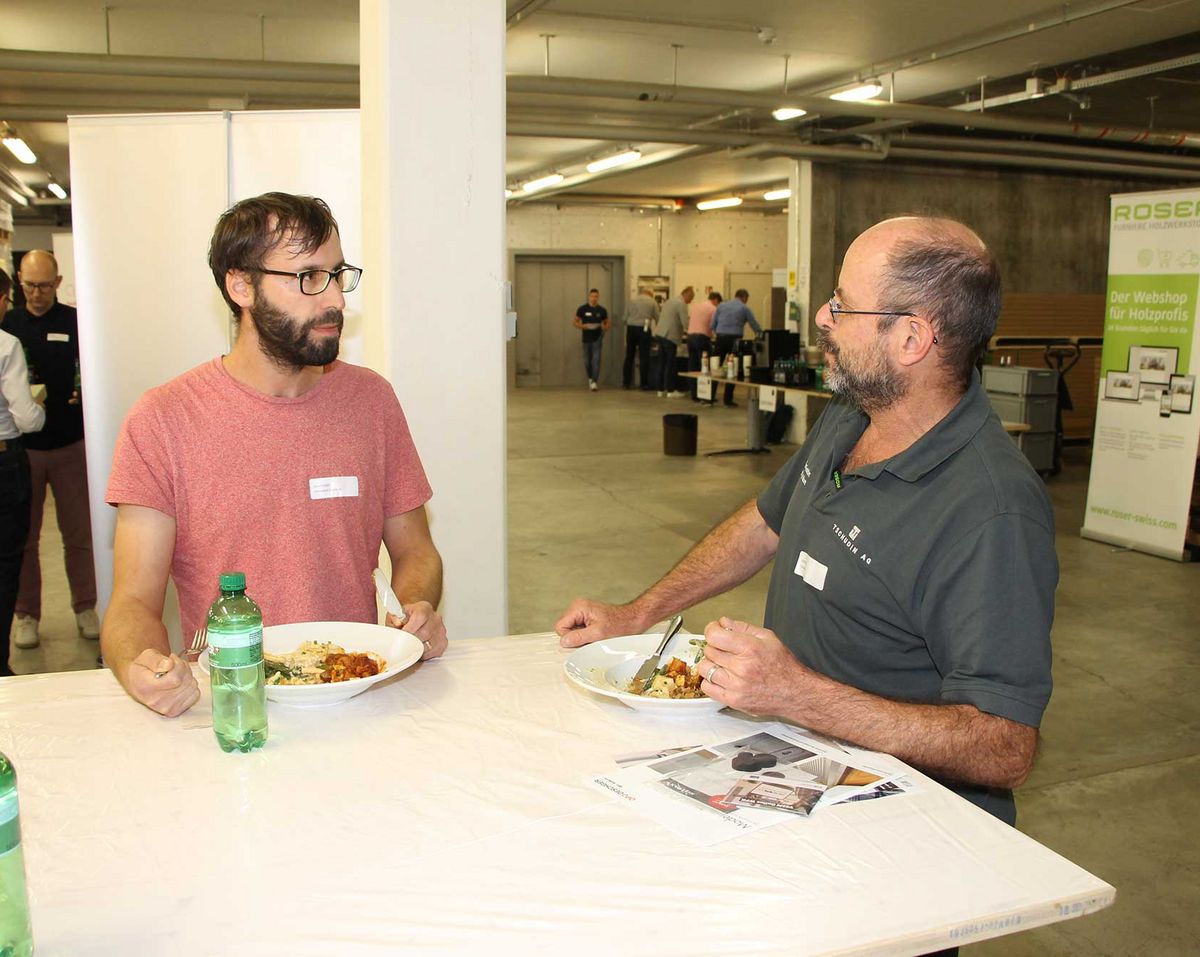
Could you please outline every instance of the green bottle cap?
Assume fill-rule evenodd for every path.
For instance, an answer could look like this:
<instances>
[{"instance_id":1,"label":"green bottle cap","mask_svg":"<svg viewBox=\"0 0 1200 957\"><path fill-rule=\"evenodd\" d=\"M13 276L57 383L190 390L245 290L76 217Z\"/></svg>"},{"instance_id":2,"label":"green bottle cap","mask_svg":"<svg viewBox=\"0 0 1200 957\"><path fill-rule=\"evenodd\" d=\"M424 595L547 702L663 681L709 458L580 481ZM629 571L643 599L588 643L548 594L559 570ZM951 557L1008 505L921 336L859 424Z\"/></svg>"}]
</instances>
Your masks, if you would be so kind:
<instances>
[{"instance_id":1,"label":"green bottle cap","mask_svg":"<svg viewBox=\"0 0 1200 957\"><path fill-rule=\"evenodd\" d=\"M219 585L221 591L245 590L246 585L244 572L229 572L220 574Z\"/></svg>"}]
</instances>

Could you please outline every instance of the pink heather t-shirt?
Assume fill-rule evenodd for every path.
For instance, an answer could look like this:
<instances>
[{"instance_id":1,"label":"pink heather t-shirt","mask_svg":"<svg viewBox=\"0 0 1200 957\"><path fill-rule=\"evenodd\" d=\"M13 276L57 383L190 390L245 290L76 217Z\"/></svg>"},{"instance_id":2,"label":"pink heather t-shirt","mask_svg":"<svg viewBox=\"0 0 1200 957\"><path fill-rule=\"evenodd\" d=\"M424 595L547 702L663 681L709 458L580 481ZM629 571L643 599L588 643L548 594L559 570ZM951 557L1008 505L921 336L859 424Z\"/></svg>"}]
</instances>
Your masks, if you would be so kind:
<instances>
[{"instance_id":1,"label":"pink heather t-shirt","mask_svg":"<svg viewBox=\"0 0 1200 957\"><path fill-rule=\"evenodd\" d=\"M689 317L688 334L699 334L710 335L712 320L716 307L710 300L697 298L689 305Z\"/></svg>"},{"instance_id":2,"label":"pink heather t-shirt","mask_svg":"<svg viewBox=\"0 0 1200 957\"><path fill-rule=\"evenodd\" d=\"M371 370L335 361L313 388L297 398L268 397L234 380L218 357L143 395L126 418L117 442L106 502L150 507L175 518L177 530L171 573L177 588L184 636L203 626L208 606L218 597L219 574L228 571L245 571L248 594L260 605L266 625L325 620L373 622L378 621L372 571L377 564L385 519L421 507L432 494L398 401L389 383Z\"/></svg>"}]
</instances>

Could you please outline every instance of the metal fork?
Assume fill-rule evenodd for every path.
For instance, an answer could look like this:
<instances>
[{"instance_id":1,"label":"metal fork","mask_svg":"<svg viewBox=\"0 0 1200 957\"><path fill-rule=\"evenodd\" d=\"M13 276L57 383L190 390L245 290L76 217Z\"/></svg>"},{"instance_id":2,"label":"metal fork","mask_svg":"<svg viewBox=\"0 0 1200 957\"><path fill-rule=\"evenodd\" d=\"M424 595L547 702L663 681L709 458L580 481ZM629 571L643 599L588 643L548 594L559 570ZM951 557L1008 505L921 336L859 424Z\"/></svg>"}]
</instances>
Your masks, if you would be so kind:
<instances>
[{"instance_id":1,"label":"metal fork","mask_svg":"<svg viewBox=\"0 0 1200 957\"><path fill-rule=\"evenodd\" d=\"M191 656L197 657L208 647L207 631L205 627L195 632L188 647L183 652L184 657ZM156 671L154 674L155 678L162 678L168 671Z\"/></svg>"}]
</instances>

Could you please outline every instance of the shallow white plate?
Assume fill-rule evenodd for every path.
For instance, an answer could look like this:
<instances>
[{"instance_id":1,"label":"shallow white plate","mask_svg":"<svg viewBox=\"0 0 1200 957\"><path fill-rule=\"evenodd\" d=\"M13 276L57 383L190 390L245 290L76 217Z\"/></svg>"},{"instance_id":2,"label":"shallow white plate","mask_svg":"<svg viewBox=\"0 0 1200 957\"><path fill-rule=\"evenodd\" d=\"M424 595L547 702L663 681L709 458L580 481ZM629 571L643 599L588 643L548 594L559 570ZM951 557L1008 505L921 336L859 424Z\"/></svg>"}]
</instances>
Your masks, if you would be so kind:
<instances>
[{"instance_id":1,"label":"shallow white plate","mask_svg":"<svg viewBox=\"0 0 1200 957\"><path fill-rule=\"evenodd\" d=\"M413 635L397 629L359 622L307 622L263 627L264 651L276 654L292 652L304 641L334 642L350 652L375 652L386 660L388 667L377 675L340 682L314 685L266 685L266 695L269 700L295 707L323 707L344 701L361 693L374 684L405 670L421 658L424 648L423 643ZM199 657L198 664L206 674L209 670L207 648Z\"/></svg>"},{"instance_id":2,"label":"shallow white plate","mask_svg":"<svg viewBox=\"0 0 1200 957\"><path fill-rule=\"evenodd\" d=\"M692 699L669 699L648 697L632 694L625 690L641 665L654 651L662 636L661 632L657 634L623 636L597 642L577 648L568 657L564 665L566 676L581 688L619 700L631 708L663 714L690 714L715 712L724 707L723 703L707 697ZM663 656L664 662L674 656L692 664L698 658L698 649L688 641L700 637L681 633L669 644Z\"/></svg>"}]
</instances>

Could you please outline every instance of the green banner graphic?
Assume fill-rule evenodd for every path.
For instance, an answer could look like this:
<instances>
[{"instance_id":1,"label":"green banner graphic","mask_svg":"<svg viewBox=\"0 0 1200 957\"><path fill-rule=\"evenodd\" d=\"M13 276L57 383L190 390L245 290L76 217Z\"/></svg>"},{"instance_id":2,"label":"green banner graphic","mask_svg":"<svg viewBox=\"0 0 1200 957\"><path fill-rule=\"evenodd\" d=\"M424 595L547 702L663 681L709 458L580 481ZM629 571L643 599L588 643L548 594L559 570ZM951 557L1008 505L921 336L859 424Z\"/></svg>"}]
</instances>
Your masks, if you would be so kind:
<instances>
[{"instance_id":1,"label":"green banner graphic","mask_svg":"<svg viewBox=\"0 0 1200 957\"><path fill-rule=\"evenodd\" d=\"M1177 374L1186 375L1189 371L1200 276L1193 274L1110 274L1107 287L1104 342L1101 360L1102 376L1109 371L1124 371L1129 368L1130 348L1136 346L1178 348Z\"/></svg>"}]
</instances>

